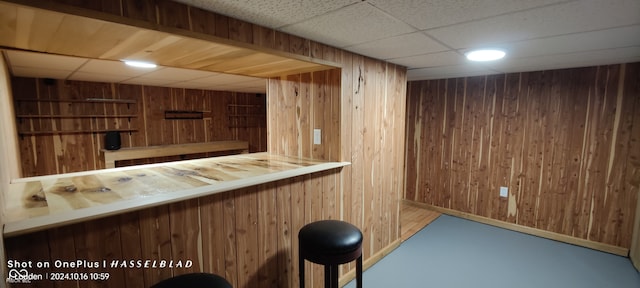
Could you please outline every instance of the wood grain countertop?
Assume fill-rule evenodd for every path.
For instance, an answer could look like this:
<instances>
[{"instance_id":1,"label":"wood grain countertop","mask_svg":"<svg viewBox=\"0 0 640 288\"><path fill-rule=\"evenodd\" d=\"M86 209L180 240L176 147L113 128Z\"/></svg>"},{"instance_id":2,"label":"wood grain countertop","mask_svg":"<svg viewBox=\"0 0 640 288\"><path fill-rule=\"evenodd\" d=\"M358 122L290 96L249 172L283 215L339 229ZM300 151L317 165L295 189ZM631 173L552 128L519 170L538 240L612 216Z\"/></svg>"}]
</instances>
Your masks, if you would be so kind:
<instances>
[{"instance_id":1,"label":"wood grain countertop","mask_svg":"<svg viewBox=\"0 0 640 288\"><path fill-rule=\"evenodd\" d=\"M166 163L127 167L63 174L17 179L12 182L5 196L4 236L8 237L141 209L185 200L303 175L348 166L349 162L329 162L274 155L266 153L255 153Z\"/></svg>"}]
</instances>

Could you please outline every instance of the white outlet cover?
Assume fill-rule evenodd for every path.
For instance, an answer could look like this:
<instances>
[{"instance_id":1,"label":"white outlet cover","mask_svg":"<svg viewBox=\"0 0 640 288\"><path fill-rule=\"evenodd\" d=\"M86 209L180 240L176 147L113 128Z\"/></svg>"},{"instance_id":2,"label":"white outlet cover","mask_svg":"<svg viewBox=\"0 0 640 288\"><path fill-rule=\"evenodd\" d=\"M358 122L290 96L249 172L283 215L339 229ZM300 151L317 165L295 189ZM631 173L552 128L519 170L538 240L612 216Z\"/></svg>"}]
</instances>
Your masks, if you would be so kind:
<instances>
[{"instance_id":1,"label":"white outlet cover","mask_svg":"<svg viewBox=\"0 0 640 288\"><path fill-rule=\"evenodd\" d=\"M313 143L316 145L320 145L321 143L321 129L314 129L313 137Z\"/></svg>"},{"instance_id":2,"label":"white outlet cover","mask_svg":"<svg viewBox=\"0 0 640 288\"><path fill-rule=\"evenodd\" d=\"M500 197L508 197L508 188L506 187L500 187Z\"/></svg>"}]
</instances>

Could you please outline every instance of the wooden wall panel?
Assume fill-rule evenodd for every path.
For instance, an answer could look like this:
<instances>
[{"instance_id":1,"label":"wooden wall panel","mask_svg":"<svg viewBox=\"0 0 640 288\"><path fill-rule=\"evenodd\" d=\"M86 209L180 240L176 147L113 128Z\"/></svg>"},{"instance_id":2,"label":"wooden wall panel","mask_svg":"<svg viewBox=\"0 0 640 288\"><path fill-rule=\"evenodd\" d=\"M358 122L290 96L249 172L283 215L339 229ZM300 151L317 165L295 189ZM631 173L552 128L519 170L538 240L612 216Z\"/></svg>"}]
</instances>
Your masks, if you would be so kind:
<instances>
[{"instance_id":1,"label":"wooden wall panel","mask_svg":"<svg viewBox=\"0 0 640 288\"><path fill-rule=\"evenodd\" d=\"M9 73L4 58L0 56L0 163L2 163L2 169L0 169L0 191L7 191L8 191L10 181L21 176L20 167L19 150L16 137L11 137L7 135L16 135L16 126L14 114L12 108L11 90ZM7 276L6 266L2 265L0 268L0 276ZM0 263L6 263L4 250L0 250ZM4 192L0 193L0 203L5 203L5 197ZM0 239L0 247L2 247L5 239ZM4 213L0 213L0 222L4 221L2 218Z\"/></svg>"},{"instance_id":2,"label":"wooden wall panel","mask_svg":"<svg viewBox=\"0 0 640 288\"><path fill-rule=\"evenodd\" d=\"M331 53L322 53L345 63L341 70L310 73L269 79L269 151L304 157L349 161L352 165L343 169L343 176L340 180L342 189L338 191L326 190L322 199L316 199L305 204L305 209L313 212L304 216L311 220L328 219L342 219L358 225L364 233L364 254L367 259L379 253L399 239L398 205L403 189L404 159L403 155L404 143L406 76L404 68L340 51L337 56ZM314 127L322 129L323 145L312 145ZM334 214L318 214L313 211L321 211L315 204L321 202L330 205L321 209ZM321 285L322 280L314 278L307 285ZM355 267L346 264L343 273ZM314 266L309 272L316 271L320 267ZM310 182L318 187L323 183ZM327 155L336 155L335 151L340 151L337 157ZM350 82L344 86L345 79ZM341 139L334 142L333 138Z\"/></svg>"},{"instance_id":3,"label":"wooden wall panel","mask_svg":"<svg viewBox=\"0 0 640 288\"><path fill-rule=\"evenodd\" d=\"M279 154L325 160L339 161L340 157L340 90L336 87L340 87L340 69L315 72L269 79L268 94L270 98L268 108L271 121L268 121L269 139L269 151ZM314 129L321 129L321 145L313 144Z\"/></svg>"},{"instance_id":4,"label":"wooden wall panel","mask_svg":"<svg viewBox=\"0 0 640 288\"><path fill-rule=\"evenodd\" d=\"M638 146L640 142L640 115L636 114L627 115L625 119L625 123L629 123L630 117L632 127L628 134L630 138L627 157L628 157L627 168L624 176L626 180L624 184L627 191L633 190L640 191L640 150ZM632 240L630 250L630 258L637 270L640 271L640 192L638 192L637 201ZM624 90L627 95L640 95L640 81L637 81L637 75L640 75L640 65L627 65L625 73ZM633 107L634 111L640 110L640 101L636 101Z\"/></svg>"},{"instance_id":5,"label":"wooden wall panel","mask_svg":"<svg viewBox=\"0 0 640 288\"><path fill-rule=\"evenodd\" d=\"M276 254L280 287L297 287L297 232L304 223L326 217L340 219L353 223L366 232L365 264L374 261L399 242L398 202L404 189L404 160L402 156L404 143L406 68L367 58L297 36L291 35L188 6L191 31L185 31L183 35L205 39L222 38L224 43L236 42L243 47L275 49L281 54L332 64L340 69L322 72L280 76L269 80L268 93L268 151L278 153L352 162L351 166L343 168L336 179L307 176L292 180L290 184L276 186L276 208L292 206L285 214L278 213L278 253ZM238 263L242 251L236 244L239 236L234 211L247 201L237 199L236 194L226 194L222 201L223 212L224 256L214 256L225 261L225 271L212 270L224 275L236 287L242 287L242 283L253 283ZM154 1L137 1L127 0L122 2L124 12L118 13L93 7L85 7L99 12L75 11L89 16L181 34L183 30L156 23L161 15L172 16ZM322 269L317 265L307 265L307 287L322 287ZM265 265L271 265L271 252L267 253L266 248L249 247L258 261L258 276ZM312 143L313 128L322 128L323 144L316 148ZM205 249L209 254L218 255L223 251L210 242L211 247ZM286 190L290 191L290 204L279 198ZM355 270L353 264L343 266L342 273ZM204 270L217 262L203 261ZM258 237L271 238L272 234L257 233ZM257 188L258 199L262 198L263 188ZM149 229L140 232L143 238L147 234ZM219 237L206 232L213 239ZM147 272L144 283L149 283ZM154 279L165 278L155 274ZM290 223L285 222L290 213ZM266 282L274 279L259 279ZM268 225L260 221L258 225Z\"/></svg>"},{"instance_id":6,"label":"wooden wall panel","mask_svg":"<svg viewBox=\"0 0 640 288\"><path fill-rule=\"evenodd\" d=\"M255 120L258 125L251 127L232 127L229 117L231 111L227 106L231 104L266 106L266 97L261 94L189 89L184 89L150 86L58 80L52 85L47 85L43 79L15 77L12 80L14 104L17 114L44 115L66 114L75 115L90 114L103 115L138 115L134 118L84 118L80 119L58 118L19 118L17 125L19 131L61 130L84 129L88 130L137 129L133 132L121 132L122 147L139 147L159 145L191 143L226 140L244 140L249 142L249 151L254 152L266 151L266 114ZM18 138L22 160L22 173L26 176L33 176L91 170L104 168L101 150L104 146L104 133L69 133L67 134L22 135ZM137 104L95 103L90 105L74 103L42 102L16 102L28 98L47 99L74 99L97 98L135 100ZM188 110L203 111L206 117L201 120L164 120L164 110ZM128 165L180 160L180 156L124 161L116 163L121 166ZM198 157L223 155L223 153L211 153L207 154L187 155L186 159Z\"/></svg>"},{"instance_id":7,"label":"wooden wall panel","mask_svg":"<svg viewBox=\"0 0 640 288\"><path fill-rule=\"evenodd\" d=\"M630 248L638 190L637 135L640 97L637 87L639 63L629 64L439 80L409 82L408 86L409 108L407 112L407 148L406 199L584 239L625 248ZM499 186L509 187L508 198L499 198Z\"/></svg>"},{"instance_id":8,"label":"wooden wall panel","mask_svg":"<svg viewBox=\"0 0 640 288\"><path fill-rule=\"evenodd\" d=\"M9 259L52 262L56 260L69 261L84 260L106 262L108 267L78 269L77 272L109 272L111 278L107 281L65 281L61 283L50 281L37 281L34 287L74 287L78 284L83 287L148 287L163 279L183 273L203 271L216 273L225 277L236 287L243 288L270 287L297 287L297 232L304 224L336 213L335 199L325 199L326 191L341 191L340 169L336 169L200 198L156 207L10 238L5 241ZM191 268L110 268L113 260L120 261L141 260L194 261ZM310 278L322 283L321 270L316 268ZM313 211L306 210L304 203L313 203ZM33 273L54 271L59 269L32 270Z\"/></svg>"}]
</instances>

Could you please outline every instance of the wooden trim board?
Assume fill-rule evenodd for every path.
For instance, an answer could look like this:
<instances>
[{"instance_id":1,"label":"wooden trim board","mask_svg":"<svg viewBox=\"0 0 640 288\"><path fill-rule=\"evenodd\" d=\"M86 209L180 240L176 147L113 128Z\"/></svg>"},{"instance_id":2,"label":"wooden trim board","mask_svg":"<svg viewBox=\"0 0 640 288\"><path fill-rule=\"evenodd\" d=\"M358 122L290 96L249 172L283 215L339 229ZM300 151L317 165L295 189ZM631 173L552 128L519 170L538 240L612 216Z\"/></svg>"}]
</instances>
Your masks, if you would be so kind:
<instances>
[{"instance_id":1,"label":"wooden trim board","mask_svg":"<svg viewBox=\"0 0 640 288\"><path fill-rule=\"evenodd\" d=\"M249 145L247 141L217 141L215 142L195 143L157 146L141 147L124 148L117 150L102 150L104 157L106 168L115 168L115 161L158 157L193 154L210 152L231 151L237 150L248 154Z\"/></svg>"},{"instance_id":2,"label":"wooden trim board","mask_svg":"<svg viewBox=\"0 0 640 288\"><path fill-rule=\"evenodd\" d=\"M401 220L400 224L401 232L401 241L403 242L407 240L424 228L439 217L441 213L416 205L412 205L412 203L402 202L400 206L401 206L400 218Z\"/></svg>"},{"instance_id":3,"label":"wooden trim board","mask_svg":"<svg viewBox=\"0 0 640 288\"><path fill-rule=\"evenodd\" d=\"M419 206L449 215L458 217L481 223L536 236L575 245L626 257L629 255L629 249L624 248L592 241L561 234L511 223L504 222L497 220L472 214L422 203L404 199L404 202L413 205Z\"/></svg>"}]
</instances>

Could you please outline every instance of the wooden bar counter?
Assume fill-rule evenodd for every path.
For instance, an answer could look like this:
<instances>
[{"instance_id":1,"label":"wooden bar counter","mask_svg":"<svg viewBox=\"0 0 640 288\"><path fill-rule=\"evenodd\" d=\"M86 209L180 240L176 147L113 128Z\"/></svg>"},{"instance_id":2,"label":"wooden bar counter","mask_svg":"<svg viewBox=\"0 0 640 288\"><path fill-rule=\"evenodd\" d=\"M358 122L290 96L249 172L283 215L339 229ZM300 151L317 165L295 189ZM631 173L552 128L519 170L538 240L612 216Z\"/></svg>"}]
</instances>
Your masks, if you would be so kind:
<instances>
[{"instance_id":1,"label":"wooden bar counter","mask_svg":"<svg viewBox=\"0 0 640 288\"><path fill-rule=\"evenodd\" d=\"M342 167L351 164L347 162L328 162L273 155L266 153L255 153L193 160L72 173L19 179L13 180L6 197L4 236L8 237L127 212L237 189L298 176Z\"/></svg>"},{"instance_id":2,"label":"wooden bar counter","mask_svg":"<svg viewBox=\"0 0 640 288\"><path fill-rule=\"evenodd\" d=\"M239 151L242 153L248 153L249 147L249 143L246 141L215 141L217 142L194 143L156 146L125 148L117 150L102 150L106 168L115 168L115 161L158 157L183 155L212 152L233 151Z\"/></svg>"}]
</instances>

